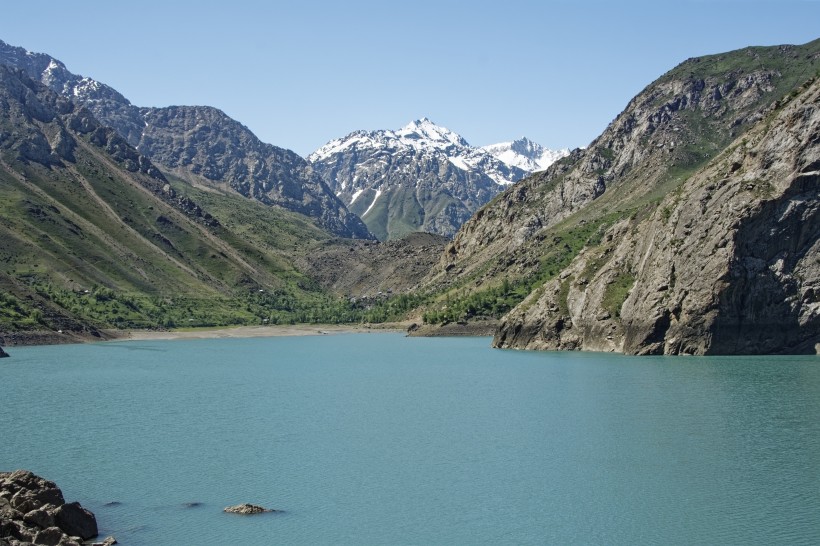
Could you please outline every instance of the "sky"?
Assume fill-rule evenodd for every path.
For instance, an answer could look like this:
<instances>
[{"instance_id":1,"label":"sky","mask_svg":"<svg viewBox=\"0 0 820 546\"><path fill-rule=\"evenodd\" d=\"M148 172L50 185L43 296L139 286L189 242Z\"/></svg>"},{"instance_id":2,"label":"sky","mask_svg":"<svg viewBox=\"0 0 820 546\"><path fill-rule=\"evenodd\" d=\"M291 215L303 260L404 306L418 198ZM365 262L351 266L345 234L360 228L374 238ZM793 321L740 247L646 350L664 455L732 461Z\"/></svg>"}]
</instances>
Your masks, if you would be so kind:
<instances>
[{"instance_id":1,"label":"sky","mask_svg":"<svg viewBox=\"0 0 820 546\"><path fill-rule=\"evenodd\" d=\"M689 57L724 52L752 45L802 44L820 37L820 0L717 0L593 1L549 0L279 1L78 0L71 2L9 0L0 8L0 40L32 51L46 53L64 62L69 71L109 84L138 106L203 105L215 106L248 127L263 141L307 155L327 142L356 130L397 129L423 116L462 135L470 143L477 146L526 137L552 149L586 146L624 109L630 99L652 81Z\"/></svg>"}]
</instances>

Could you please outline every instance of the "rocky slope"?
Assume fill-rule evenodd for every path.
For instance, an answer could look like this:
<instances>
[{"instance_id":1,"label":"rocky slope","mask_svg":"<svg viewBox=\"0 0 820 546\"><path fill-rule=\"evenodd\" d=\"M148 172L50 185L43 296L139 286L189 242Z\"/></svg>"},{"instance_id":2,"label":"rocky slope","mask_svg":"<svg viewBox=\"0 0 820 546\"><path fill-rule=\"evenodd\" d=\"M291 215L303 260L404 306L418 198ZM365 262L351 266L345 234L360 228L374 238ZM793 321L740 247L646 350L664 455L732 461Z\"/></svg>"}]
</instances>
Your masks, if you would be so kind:
<instances>
[{"instance_id":1,"label":"rocky slope","mask_svg":"<svg viewBox=\"0 0 820 546\"><path fill-rule=\"evenodd\" d=\"M342 246L333 240L317 246L304 256L304 269L311 272L313 277L326 289L338 294L359 299L371 299L410 292L416 289L438 260L449 239L442 236L426 233L412 233L403 238L385 242L365 241L350 241Z\"/></svg>"},{"instance_id":2,"label":"rocky slope","mask_svg":"<svg viewBox=\"0 0 820 546\"><path fill-rule=\"evenodd\" d=\"M513 150L511 146L499 145L492 149L509 162L497 158L489 151L471 146L459 135L424 118L397 130L359 131L330 142L312 154L308 158L331 189L367 224L369 229L381 240L398 238L410 232L423 231L450 236L480 207L506 186L520 179L530 171L515 164L529 165L532 159ZM515 148L547 162L549 154L537 145L528 141L529 145L523 144Z\"/></svg>"},{"instance_id":3,"label":"rocky slope","mask_svg":"<svg viewBox=\"0 0 820 546\"><path fill-rule=\"evenodd\" d=\"M546 349L575 348L616 351L634 354L750 354L815 352L820 344L820 82L815 82L779 104L775 110L662 201L648 217L621 221L607 232L602 244L583 253L564 271L507 316L494 340L495 346Z\"/></svg>"},{"instance_id":4,"label":"rocky slope","mask_svg":"<svg viewBox=\"0 0 820 546\"><path fill-rule=\"evenodd\" d=\"M215 108L201 107L138 108L114 89L92 79L73 74L59 61L45 54L34 53L0 42L0 63L23 70L29 77L42 83L60 95L86 107L102 123L114 129L131 145L164 169L173 171L192 183L198 183L234 192L269 205L276 205L314 218L320 226L341 237L372 238L359 218L349 212L313 171L307 162L292 151L262 143L245 127Z\"/></svg>"},{"instance_id":5,"label":"rocky slope","mask_svg":"<svg viewBox=\"0 0 820 546\"><path fill-rule=\"evenodd\" d=\"M98 120L113 128L133 146L137 143L144 125L138 107L134 106L122 95L112 88L100 82L71 73L62 62L46 54L26 51L22 48L9 45L0 40L0 64L9 66L23 70L31 79L41 82L58 94L86 106Z\"/></svg>"},{"instance_id":6,"label":"rocky slope","mask_svg":"<svg viewBox=\"0 0 820 546\"><path fill-rule=\"evenodd\" d=\"M372 237L360 219L349 211L313 170L310 164L292 151L262 143L251 131L219 110L211 107L173 107L140 109L145 125L136 146L139 151L182 178L194 183L236 192L244 196L269 205L275 205L317 219L320 226L341 237L368 239Z\"/></svg>"},{"instance_id":7,"label":"rocky slope","mask_svg":"<svg viewBox=\"0 0 820 546\"><path fill-rule=\"evenodd\" d=\"M688 344L649 348L651 340L627 341L618 337L640 338L617 329L622 322L616 316L639 271L630 267L604 277L603 285L587 285L610 255L601 255L582 266L576 258L581 252L588 257L627 235L607 229L622 229L661 210L670 216L673 209L659 203L672 194L684 200L684 183L752 129L758 130L771 120L772 104L784 100L820 69L820 40L801 46L756 47L686 61L644 89L587 149L574 151L543 172L527 178L499 195L465 224L448 247L436 271L425 285L450 294L449 309L464 309L498 292L503 280L509 287L503 297L532 293L508 318L495 342L502 347L604 348L629 352L728 352L726 340L697 349ZM595 334L596 343L578 326L559 337L549 332L565 329L571 317L602 328L615 324L616 331ZM782 350L796 350L803 341L781 339ZM431 316L459 319L443 312L443 302L433 306ZM772 351L775 343L760 343L758 349L738 347L737 351ZM579 296L590 302L599 297L601 301L588 307L567 307L579 304ZM480 316L484 311L472 309L463 317ZM534 311L536 302L550 313Z\"/></svg>"}]
</instances>

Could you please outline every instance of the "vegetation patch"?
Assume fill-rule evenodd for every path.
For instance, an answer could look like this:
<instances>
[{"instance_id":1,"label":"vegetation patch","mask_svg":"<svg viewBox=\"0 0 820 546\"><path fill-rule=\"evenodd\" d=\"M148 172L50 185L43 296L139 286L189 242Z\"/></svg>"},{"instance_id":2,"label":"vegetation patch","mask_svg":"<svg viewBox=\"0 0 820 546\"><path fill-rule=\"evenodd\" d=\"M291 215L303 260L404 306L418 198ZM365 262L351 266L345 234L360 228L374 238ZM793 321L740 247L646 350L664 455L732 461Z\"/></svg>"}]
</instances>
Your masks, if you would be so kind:
<instances>
[{"instance_id":1,"label":"vegetation patch","mask_svg":"<svg viewBox=\"0 0 820 546\"><path fill-rule=\"evenodd\" d=\"M635 282L635 278L630 272L622 272L606 286L602 302L602 306L614 317L619 318L621 309Z\"/></svg>"}]
</instances>

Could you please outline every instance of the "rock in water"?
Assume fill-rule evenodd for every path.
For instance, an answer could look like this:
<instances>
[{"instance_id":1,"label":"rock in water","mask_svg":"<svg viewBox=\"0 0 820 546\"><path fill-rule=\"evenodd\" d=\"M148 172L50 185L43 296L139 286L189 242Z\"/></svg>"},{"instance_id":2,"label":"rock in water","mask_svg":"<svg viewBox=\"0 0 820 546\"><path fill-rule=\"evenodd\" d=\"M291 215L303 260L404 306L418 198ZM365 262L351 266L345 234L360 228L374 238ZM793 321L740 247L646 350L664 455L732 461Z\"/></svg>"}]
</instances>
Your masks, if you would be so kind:
<instances>
[{"instance_id":1,"label":"rock in water","mask_svg":"<svg viewBox=\"0 0 820 546\"><path fill-rule=\"evenodd\" d=\"M282 511L267 508L257 505L246 503L226 507L223 511L227 513L233 513L247 515L262 513L280 512Z\"/></svg>"},{"instance_id":2,"label":"rock in water","mask_svg":"<svg viewBox=\"0 0 820 546\"><path fill-rule=\"evenodd\" d=\"M11 356L3 350L1 346L0 349L0 358L7 357Z\"/></svg>"},{"instance_id":3,"label":"rock in water","mask_svg":"<svg viewBox=\"0 0 820 546\"><path fill-rule=\"evenodd\" d=\"M95 516L76 502L66 504L62 492L54 483L25 470L19 470L14 472L0 472L0 544L32 543L45 545L78 546L85 540L97 536L98 530Z\"/></svg>"}]
</instances>

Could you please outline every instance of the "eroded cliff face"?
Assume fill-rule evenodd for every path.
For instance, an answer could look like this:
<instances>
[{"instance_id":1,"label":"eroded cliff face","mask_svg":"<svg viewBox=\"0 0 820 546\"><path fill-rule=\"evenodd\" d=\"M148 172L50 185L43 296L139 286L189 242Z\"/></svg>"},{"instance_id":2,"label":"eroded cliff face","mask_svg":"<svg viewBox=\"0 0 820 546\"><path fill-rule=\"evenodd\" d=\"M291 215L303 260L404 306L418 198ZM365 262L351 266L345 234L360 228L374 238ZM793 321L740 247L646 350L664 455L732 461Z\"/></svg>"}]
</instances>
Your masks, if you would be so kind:
<instances>
[{"instance_id":1,"label":"eroded cliff face","mask_svg":"<svg viewBox=\"0 0 820 546\"><path fill-rule=\"evenodd\" d=\"M815 80L763 113L755 126L659 203L611 226L599 245L585 249L559 276L541 287L505 317L494 340L494 346L533 349L576 349L618 351L630 354L720 354L815 353L820 342L820 84Z\"/></svg>"}]
</instances>

